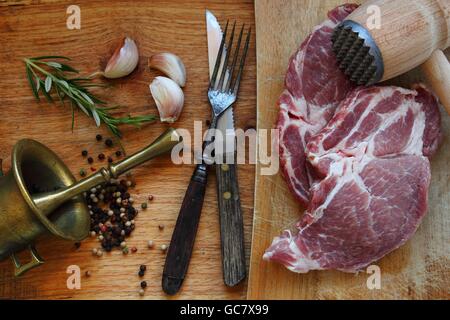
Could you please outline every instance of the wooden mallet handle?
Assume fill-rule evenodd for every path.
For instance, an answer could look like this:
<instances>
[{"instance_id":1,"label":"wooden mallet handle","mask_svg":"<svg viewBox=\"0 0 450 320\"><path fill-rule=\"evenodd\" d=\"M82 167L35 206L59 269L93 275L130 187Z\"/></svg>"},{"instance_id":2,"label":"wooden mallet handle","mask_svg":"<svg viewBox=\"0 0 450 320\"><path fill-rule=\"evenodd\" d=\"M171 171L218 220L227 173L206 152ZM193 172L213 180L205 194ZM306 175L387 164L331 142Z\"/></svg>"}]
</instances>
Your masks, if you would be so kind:
<instances>
[{"instance_id":1,"label":"wooden mallet handle","mask_svg":"<svg viewBox=\"0 0 450 320\"><path fill-rule=\"evenodd\" d=\"M434 91L439 98L441 103L444 107L449 115L450 113L450 64L445 55L441 50L436 50L431 56L421 67L429 82Z\"/></svg>"}]
</instances>

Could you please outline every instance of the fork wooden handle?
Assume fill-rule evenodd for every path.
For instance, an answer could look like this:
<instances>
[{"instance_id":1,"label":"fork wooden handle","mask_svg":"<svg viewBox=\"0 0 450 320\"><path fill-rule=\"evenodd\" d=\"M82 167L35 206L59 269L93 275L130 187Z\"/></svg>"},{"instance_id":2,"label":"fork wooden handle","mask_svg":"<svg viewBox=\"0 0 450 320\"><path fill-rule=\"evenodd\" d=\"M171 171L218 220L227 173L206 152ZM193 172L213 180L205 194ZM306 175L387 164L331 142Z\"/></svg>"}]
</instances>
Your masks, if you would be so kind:
<instances>
[{"instance_id":1,"label":"fork wooden handle","mask_svg":"<svg viewBox=\"0 0 450 320\"><path fill-rule=\"evenodd\" d=\"M208 167L204 164L200 164L196 166L182 204L169 247L164 268L162 282L162 287L165 293L172 295L176 294L181 287L184 279L187 272L194 244L199 222L203 204L206 188L208 172Z\"/></svg>"}]
</instances>

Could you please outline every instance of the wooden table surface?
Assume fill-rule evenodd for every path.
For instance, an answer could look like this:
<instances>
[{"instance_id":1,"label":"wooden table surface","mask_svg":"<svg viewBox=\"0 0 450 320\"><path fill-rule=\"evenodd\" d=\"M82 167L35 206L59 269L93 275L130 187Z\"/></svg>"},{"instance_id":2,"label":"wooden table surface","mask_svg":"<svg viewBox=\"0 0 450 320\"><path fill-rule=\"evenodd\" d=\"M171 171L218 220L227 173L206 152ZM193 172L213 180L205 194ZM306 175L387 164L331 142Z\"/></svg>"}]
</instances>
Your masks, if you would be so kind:
<instances>
[{"instance_id":1,"label":"wooden table surface","mask_svg":"<svg viewBox=\"0 0 450 320\"><path fill-rule=\"evenodd\" d=\"M272 241L274 236L278 236L282 230L292 228L304 210L293 197L280 173L270 176L260 174L261 166L257 165L256 173L254 226L248 290L248 298L255 299L448 299L450 295L450 221L448 217L450 200L449 170L450 156L449 142L450 128L450 117L442 110L442 126L444 139L439 150L431 162L432 179L429 194L429 206L428 213L415 235L406 244L375 263L381 269L381 290L368 290L366 283L370 275L365 272L350 274L337 271L313 271L306 274L297 274L276 263L262 261L262 255ZM257 46L257 89L258 129L269 129L273 127L278 115L277 101L284 87L284 80L289 58L297 49L314 26L325 20L327 11L345 2L362 2L360 1L326 0L257 0L255 7ZM407 87L415 82L425 80L419 70L414 70L389 83ZM446 57L450 57L449 49Z\"/></svg>"},{"instance_id":2,"label":"wooden table surface","mask_svg":"<svg viewBox=\"0 0 450 320\"><path fill-rule=\"evenodd\" d=\"M181 117L174 127L193 131L194 120L204 121L211 116L205 93L208 83L208 67L205 25L205 8L212 10L221 22L232 19L254 26L254 1L161 1L76 1L81 9L81 30L66 29L66 9L74 1L0 1L0 101L1 109L0 132L0 154L6 172L10 167L10 153L15 142L22 138L34 138L57 152L74 174L88 166L79 154L84 147L94 154L104 150L101 144L95 143L95 135L100 132L106 137L109 133L103 128L97 129L92 120L77 111L74 131L71 133L71 113L68 108L35 101L26 80L23 58L44 55L64 55L73 58L73 65L88 74L100 69L121 37L128 35L137 41L140 53L140 65L129 77L111 82L114 86L98 93L112 103L126 106L125 111L135 115L158 113L147 86L159 72L148 69L147 60L152 54L167 51L178 54L186 65L188 77L185 93L185 107ZM84 240L78 251L72 243L50 237L38 241L37 248L47 263L16 280L12 274L13 268L10 260L0 263L0 298L83 299L138 299L139 280L137 274L139 265L146 264L148 268L145 278L149 284L144 299L167 298L161 290L161 278L165 255L157 249L150 250L146 246L147 240L154 240L156 246L168 244L189 179L194 165L173 165L167 155L133 171L138 184L131 194L140 204L150 194L155 196L146 211L141 211L136 221L137 228L127 242L138 248L138 252L124 256L118 249L99 258L92 256L91 250L99 245L95 239ZM246 283L232 289L224 287L222 277L217 204L214 177L211 177L189 272L181 292L175 298L239 299L246 297ZM255 40L253 36L239 100L235 107L236 128L256 127L256 75ZM238 170L245 226L247 261L250 253L250 247L253 207L254 165L241 165ZM147 145L166 128L166 124L154 123L140 129L126 128L123 143L127 152L132 153ZM66 268L71 265L78 265L83 273L88 270L93 274L89 277L82 276L81 290L68 290ZM165 225L163 232L158 229L159 223Z\"/></svg>"}]
</instances>

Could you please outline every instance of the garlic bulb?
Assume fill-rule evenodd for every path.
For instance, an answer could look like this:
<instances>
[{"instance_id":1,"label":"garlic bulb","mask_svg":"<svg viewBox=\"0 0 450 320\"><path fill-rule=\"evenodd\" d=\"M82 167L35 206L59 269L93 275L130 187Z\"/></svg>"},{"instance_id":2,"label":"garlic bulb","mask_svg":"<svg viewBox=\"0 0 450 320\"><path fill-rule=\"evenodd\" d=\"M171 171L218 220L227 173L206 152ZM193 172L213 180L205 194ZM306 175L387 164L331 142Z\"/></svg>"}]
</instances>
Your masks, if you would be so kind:
<instances>
[{"instance_id":1,"label":"garlic bulb","mask_svg":"<svg viewBox=\"0 0 450 320\"><path fill-rule=\"evenodd\" d=\"M184 87L186 82L186 72L185 67L182 61L179 57L174 54L170 53L160 53L154 55L150 57L149 62L149 66L162 72L177 83L180 87Z\"/></svg>"},{"instance_id":2,"label":"garlic bulb","mask_svg":"<svg viewBox=\"0 0 450 320\"><path fill-rule=\"evenodd\" d=\"M137 65L139 60L139 56L138 49L134 41L130 38L126 37L122 41L120 45L116 49L108 62L104 72L103 73L104 77L113 79L123 77L128 75L135 69Z\"/></svg>"},{"instance_id":3,"label":"garlic bulb","mask_svg":"<svg viewBox=\"0 0 450 320\"><path fill-rule=\"evenodd\" d=\"M153 81L149 86L152 95L156 103L160 117L161 122L167 122L171 123L175 122L178 118L182 110L184 103L184 94L182 90L178 84L174 81L166 77L158 76Z\"/></svg>"}]
</instances>

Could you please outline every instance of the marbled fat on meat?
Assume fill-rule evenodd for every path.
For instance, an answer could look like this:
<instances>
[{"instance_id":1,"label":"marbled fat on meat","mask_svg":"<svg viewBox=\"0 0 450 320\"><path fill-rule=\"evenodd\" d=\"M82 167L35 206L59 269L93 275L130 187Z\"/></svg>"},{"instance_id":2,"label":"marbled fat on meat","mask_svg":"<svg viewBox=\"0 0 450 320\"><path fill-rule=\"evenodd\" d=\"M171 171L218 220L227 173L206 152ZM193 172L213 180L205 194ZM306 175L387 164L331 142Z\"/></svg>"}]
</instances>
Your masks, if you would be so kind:
<instances>
[{"instance_id":1,"label":"marbled fat on meat","mask_svg":"<svg viewBox=\"0 0 450 320\"><path fill-rule=\"evenodd\" d=\"M353 85L336 66L336 61L331 48L331 37L333 28L358 6L354 4L347 4L336 8L328 13L328 20L316 27L291 58L285 80L285 89L278 101L280 110L277 124L280 134L280 142L279 146L281 171L290 189L299 201L306 206L310 197L309 187L316 179L306 160L305 149L310 138L324 127L334 114L335 109L341 100L343 100Z\"/></svg>"},{"instance_id":2,"label":"marbled fat on meat","mask_svg":"<svg viewBox=\"0 0 450 320\"><path fill-rule=\"evenodd\" d=\"M309 139L305 153L310 167L320 179L310 188L311 197L307 211L297 225L299 231L296 236L287 231L275 239L264 255L265 259L280 262L294 272L307 272L311 270L335 269L347 272L356 272L402 245L414 234L427 210L428 189L431 177L429 159L436 151L441 139L439 104L434 95L421 85L411 90L395 87L356 88L342 101L333 117L319 133Z\"/></svg>"}]
</instances>

